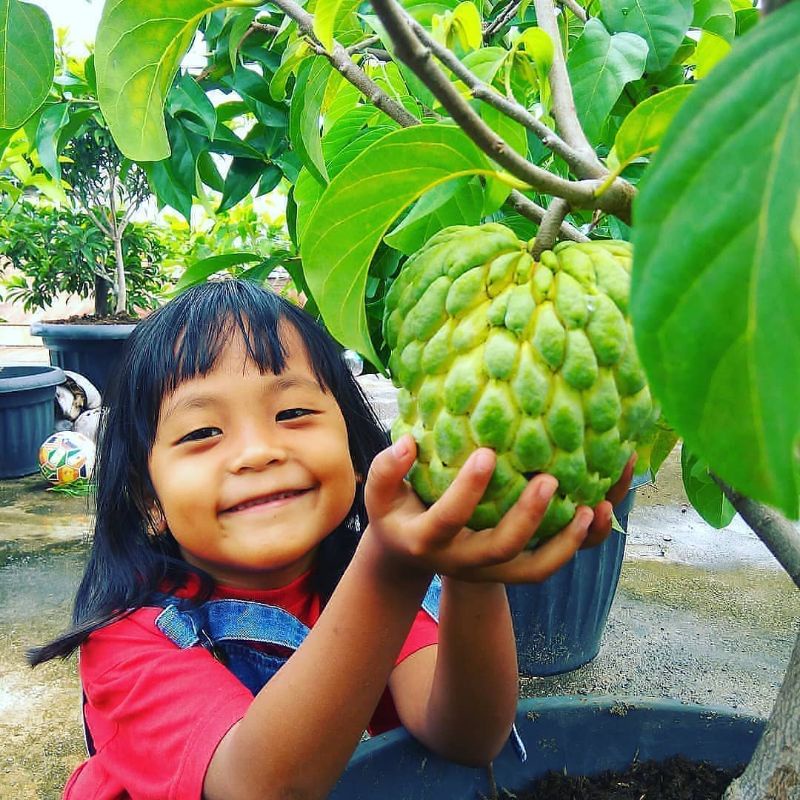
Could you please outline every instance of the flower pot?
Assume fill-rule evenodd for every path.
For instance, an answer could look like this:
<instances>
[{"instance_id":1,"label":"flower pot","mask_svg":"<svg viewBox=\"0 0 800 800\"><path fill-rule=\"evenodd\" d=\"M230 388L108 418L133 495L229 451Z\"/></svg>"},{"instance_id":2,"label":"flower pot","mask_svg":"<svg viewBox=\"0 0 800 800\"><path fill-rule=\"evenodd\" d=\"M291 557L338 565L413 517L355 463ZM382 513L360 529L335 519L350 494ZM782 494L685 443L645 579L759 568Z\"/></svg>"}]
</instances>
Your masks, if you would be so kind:
<instances>
[{"instance_id":1,"label":"flower pot","mask_svg":"<svg viewBox=\"0 0 800 800\"><path fill-rule=\"evenodd\" d=\"M683 704L677 701L610 697L558 697L521 700L516 719L517 728L528 754L523 763L510 741L493 764L497 789L519 790L550 771L565 771L571 775L595 775L607 770L625 770L634 761L661 760L679 754L696 761L706 760L719 767L733 767L750 759L766 722L725 708ZM358 747L347 769L330 796L332 800L420 800L466 800L491 796L486 769L465 768L434 755L401 729L371 739Z\"/></svg>"},{"instance_id":2,"label":"flower pot","mask_svg":"<svg viewBox=\"0 0 800 800\"><path fill-rule=\"evenodd\" d=\"M23 476L37 472L39 468L38 457L39 446L53 431L55 420L54 408L55 386L66 380L63 371L58 367L37 365L14 365L0 367L0 479Z\"/></svg>"},{"instance_id":3,"label":"flower pot","mask_svg":"<svg viewBox=\"0 0 800 800\"><path fill-rule=\"evenodd\" d=\"M624 554L625 534L613 531L602 545L578 552L570 562L543 583L507 586L507 590L517 645L519 672L526 676L547 676L575 669L589 662L597 655L617 586ZM622 529L627 530L628 516L634 503L635 487L631 489L614 511ZM634 480L637 486L648 481L645 476Z\"/></svg>"},{"instance_id":4,"label":"flower pot","mask_svg":"<svg viewBox=\"0 0 800 800\"><path fill-rule=\"evenodd\" d=\"M86 377L102 394L108 382L109 373L120 357L126 340L136 325L131 324L78 324L35 322L31 324L31 333L42 338L49 351L51 364L62 369L76 372Z\"/></svg>"}]
</instances>

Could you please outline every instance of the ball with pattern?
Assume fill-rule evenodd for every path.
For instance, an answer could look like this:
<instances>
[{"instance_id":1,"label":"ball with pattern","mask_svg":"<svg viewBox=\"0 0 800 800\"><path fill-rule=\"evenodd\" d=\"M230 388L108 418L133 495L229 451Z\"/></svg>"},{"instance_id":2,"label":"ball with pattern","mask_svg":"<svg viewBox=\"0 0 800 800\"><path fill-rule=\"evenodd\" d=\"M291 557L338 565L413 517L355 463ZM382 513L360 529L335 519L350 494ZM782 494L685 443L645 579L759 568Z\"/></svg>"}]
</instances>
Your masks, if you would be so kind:
<instances>
[{"instance_id":1,"label":"ball with pattern","mask_svg":"<svg viewBox=\"0 0 800 800\"><path fill-rule=\"evenodd\" d=\"M88 479L91 475L95 460L95 445L90 439L79 433L72 431L62 431L54 434L47 438L42 444L39 451L39 462L42 475L50 482L56 485L66 485L81 479Z\"/></svg>"}]
</instances>

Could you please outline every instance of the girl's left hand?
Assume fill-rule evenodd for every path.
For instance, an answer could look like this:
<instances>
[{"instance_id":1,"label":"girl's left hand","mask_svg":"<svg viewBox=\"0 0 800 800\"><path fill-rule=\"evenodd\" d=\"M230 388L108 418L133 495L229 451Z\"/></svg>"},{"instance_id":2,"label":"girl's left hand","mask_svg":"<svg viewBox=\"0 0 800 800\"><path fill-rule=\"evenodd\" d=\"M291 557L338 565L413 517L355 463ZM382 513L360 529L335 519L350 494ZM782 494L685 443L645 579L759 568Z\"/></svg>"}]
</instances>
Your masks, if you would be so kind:
<instances>
[{"instance_id":1,"label":"girl's left hand","mask_svg":"<svg viewBox=\"0 0 800 800\"><path fill-rule=\"evenodd\" d=\"M524 549L539 524L557 484L554 477L542 474L531 480L516 502L494 528L474 532L465 525L487 486L495 465L495 453L483 447L471 455L443 496L426 510L404 478L416 455L416 445L411 435L407 435L375 458L365 488L370 534L376 536L384 548L409 566L467 581L521 583L543 581L571 559L578 549L599 545L611 533L612 507L624 498L632 479L635 455L627 464L620 479L595 508L580 507L572 521L560 532L533 550Z\"/></svg>"}]
</instances>

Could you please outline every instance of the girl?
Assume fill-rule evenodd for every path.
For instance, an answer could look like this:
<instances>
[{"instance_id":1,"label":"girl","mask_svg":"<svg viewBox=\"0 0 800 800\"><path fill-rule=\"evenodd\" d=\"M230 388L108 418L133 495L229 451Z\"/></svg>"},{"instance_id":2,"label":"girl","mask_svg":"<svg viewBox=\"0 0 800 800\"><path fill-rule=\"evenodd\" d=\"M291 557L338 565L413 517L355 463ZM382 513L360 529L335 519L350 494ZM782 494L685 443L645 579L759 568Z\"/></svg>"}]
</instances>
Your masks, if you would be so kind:
<instances>
[{"instance_id":1,"label":"girl","mask_svg":"<svg viewBox=\"0 0 800 800\"><path fill-rule=\"evenodd\" d=\"M30 655L33 664L71 653L78 645L89 758L71 775L65 798L220 799L327 796L367 727L375 733L401 723L425 745L448 758L475 765L489 763L508 738L515 712L518 686L513 631L502 581L541 581L568 560L579 546L603 541L610 528L610 502L582 509L559 535L533 552L524 550L557 484L550 475L536 476L494 531L473 532L464 527L492 475L495 455L486 449L473 453L446 494L426 511L403 479L416 455L412 437L389 444L332 340L302 310L249 282L227 281L192 288L137 325L108 396L97 469L97 509L91 554L77 594L71 631ZM620 500L630 479L630 465L610 500Z\"/></svg>"}]
</instances>

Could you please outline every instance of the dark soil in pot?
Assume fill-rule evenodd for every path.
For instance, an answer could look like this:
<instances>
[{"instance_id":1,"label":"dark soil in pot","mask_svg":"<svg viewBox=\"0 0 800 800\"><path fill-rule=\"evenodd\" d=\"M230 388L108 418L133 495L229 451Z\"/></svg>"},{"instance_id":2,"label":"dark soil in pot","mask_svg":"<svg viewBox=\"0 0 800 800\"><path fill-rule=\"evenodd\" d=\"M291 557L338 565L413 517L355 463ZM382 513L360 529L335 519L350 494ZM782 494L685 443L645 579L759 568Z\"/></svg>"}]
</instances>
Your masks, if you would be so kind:
<instances>
[{"instance_id":1,"label":"dark soil in pot","mask_svg":"<svg viewBox=\"0 0 800 800\"><path fill-rule=\"evenodd\" d=\"M111 314L103 315L91 314L75 315L68 318L53 320L43 320L48 324L94 325L137 324L142 318L125 312Z\"/></svg>"},{"instance_id":2,"label":"dark soil in pot","mask_svg":"<svg viewBox=\"0 0 800 800\"><path fill-rule=\"evenodd\" d=\"M516 800L629 800L720 800L729 784L744 771L744 766L728 769L723 769L704 762L693 762L681 756L676 756L662 761L637 762L625 771L609 771L593 777L572 776L551 772L518 792L511 793L500 791L500 798L512 797Z\"/></svg>"}]
</instances>

